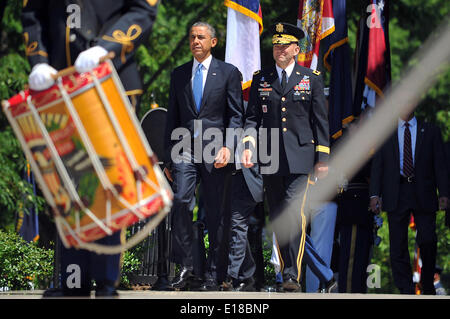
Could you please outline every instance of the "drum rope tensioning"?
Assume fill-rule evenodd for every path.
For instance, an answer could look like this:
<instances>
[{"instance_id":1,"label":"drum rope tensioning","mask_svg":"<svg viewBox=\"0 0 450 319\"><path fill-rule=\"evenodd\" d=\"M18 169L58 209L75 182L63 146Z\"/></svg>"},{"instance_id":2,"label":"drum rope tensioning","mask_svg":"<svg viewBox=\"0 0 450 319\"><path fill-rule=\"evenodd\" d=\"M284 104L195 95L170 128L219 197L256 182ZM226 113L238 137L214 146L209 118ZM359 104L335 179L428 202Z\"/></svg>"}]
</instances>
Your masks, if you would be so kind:
<instances>
[{"instance_id":1,"label":"drum rope tensioning","mask_svg":"<svg viewBox=\"0 0 450 319\"><path fill-rule=\"evenodd\" d=\"M111 61L106 60L90 72L78 74L73 67L58 72L55 85L44 91L25 90L2 103L4 111L34 173L45 198L52 208L58 233L65 247L77 247L104 254L117 254L134 246L147 237L154 228L163 220L170 210L173 194L158 164L158 160L148 143ZM147 224L124 244L115 246L97 245L95 241L142 220L147 220Z\"/></svg>"}]
</instances>

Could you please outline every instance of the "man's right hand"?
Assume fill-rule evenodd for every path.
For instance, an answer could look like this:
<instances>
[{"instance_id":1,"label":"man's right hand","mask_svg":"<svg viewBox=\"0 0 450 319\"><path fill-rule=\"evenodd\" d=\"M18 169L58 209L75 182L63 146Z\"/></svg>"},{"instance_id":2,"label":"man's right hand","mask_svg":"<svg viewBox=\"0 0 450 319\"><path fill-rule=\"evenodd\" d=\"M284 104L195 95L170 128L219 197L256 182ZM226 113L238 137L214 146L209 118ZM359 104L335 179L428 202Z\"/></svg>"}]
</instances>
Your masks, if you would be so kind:
<instances>
[{"instance_id":1,"label":"man's right hand","mask_svg":"<svg viewBox=\"0 0 450 319\"><path fill-rule=\"evenodd\" d=\"M55 82L52 76L57 74L57 71L52 67L46 63L39 63L34 66L29 76L29 85L30 89L37 91L41 91L50 88Z\"/></svg>"},{"instance_id":2,"label":"man's right hand","mask_svg":"<svg viewBox=\"0 0 450 319\"><path fill-rule=\"evenodd\" d=\"M378 214L381 212L381 199L377 196L375 196L370 198L370 209L373 213Z\"/></svg>"},{"instance_id":3,"label":"man's right hand","mask_svg":"<svg viewBox=\"0 0 450 319\"><path fill-rule=\"evenodd\" d=\"M251 160L252 156L252 151L248 149L245 149L242 156L242 165L246 168L250 168L254 165Z\"/></svg>"}]
</instances>

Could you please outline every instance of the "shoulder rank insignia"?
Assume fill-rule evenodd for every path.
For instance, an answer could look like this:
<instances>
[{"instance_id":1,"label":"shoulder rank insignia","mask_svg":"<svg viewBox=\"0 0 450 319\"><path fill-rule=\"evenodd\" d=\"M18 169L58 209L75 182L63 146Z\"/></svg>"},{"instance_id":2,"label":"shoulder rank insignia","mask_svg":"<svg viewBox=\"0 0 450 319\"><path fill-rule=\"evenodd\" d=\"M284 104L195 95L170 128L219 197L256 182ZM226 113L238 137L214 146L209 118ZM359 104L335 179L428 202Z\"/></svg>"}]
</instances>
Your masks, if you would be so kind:
<instances>
[{"instance_id":1,"label":"shoulder rank insignia","mask_svg":"<svg viewBox=\"0 0 450 319\"><path fill-rule=\"evenodd\" d=\"M253 75L256 75L260 73L260 70L258 70L254 72Z\"/></svg>"},{"instance_id":2,"label":"shoulder rank insignia","mask_svg":"<svg viewBox=\"0 0 450 319\"><path fill-rule=\"evenodd\" d=\"M312 71L312 73L318 76L318 74L319 76L321 72L316 70Z\"/></svg>"}]
</instances>

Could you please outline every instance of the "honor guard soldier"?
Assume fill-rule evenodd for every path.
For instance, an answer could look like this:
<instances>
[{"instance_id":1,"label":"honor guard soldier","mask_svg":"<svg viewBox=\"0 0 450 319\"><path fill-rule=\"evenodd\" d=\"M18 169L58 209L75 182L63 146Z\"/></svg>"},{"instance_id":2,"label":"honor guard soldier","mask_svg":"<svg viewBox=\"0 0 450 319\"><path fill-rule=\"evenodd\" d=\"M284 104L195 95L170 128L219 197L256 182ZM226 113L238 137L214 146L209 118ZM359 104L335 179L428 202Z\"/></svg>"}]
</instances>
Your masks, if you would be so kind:
<instances>
[{"instance_id":1,"label":"honor guard soldier","mask_svg":"<svg viewBox=\"0 0 450 319\"><path fill-rule=\"evenodd\" d=\"M29 79L30 90L40 91L51 87L54 83L52 76L59 70L72 66L80 73L89 71L98 65L101 57L112 51L116 54L113 62L132 105L137 109L137 98L142 92L142 86L134 56L135 49L148 38L157 13L157 0L49 0L32 0L23 2L22 21L27 56L32 69ZM48 297L67 296L90 296L92 278L96 283L96 296L117 296L115 288L118 282L120 269L120 255L100 255L81 249L61 247L61 289L49 289L43 295ZM116 245L120 243L121 238L119 231L96 242L105 245ZM74 277L73 268L80 274L79 280L70 281Z\"/></svg>"},{"instance_id":2,"label":"honor guard soldier","mask_svg":"<svg viewBox=\"0 0 450 319\"><path fill-rule=\"evenodd\" d=\"M300 291L301 262L303 258L320 280L325 292L335 291L336 283L333 278L333 272L319 256L306 232L305 202L309 186L313 180L312 174L319 179L325 177L328 171L329 143L328 113L326 107L322 77L319 72L301 66L296 63L296 57L300 51L299 40L304 37L304 32L294 25L286 23L277 23L272 28L273 56L276 64L254 73L246 116L245 131L262 128L258 144L261 151L268 150L271 161L267 161L263 156L258 156L259 163L268 200L270 215L272 221L282 214L284 219L283 227L276 223L274 229L279 248L283 280L283 290L288 291ZM256 151L256 135L249 134L244 138L245 148L242 161L245 167L252 167L252 157ZM269 131L264 133L264 129Z\"/></svg>"}]
</instances>

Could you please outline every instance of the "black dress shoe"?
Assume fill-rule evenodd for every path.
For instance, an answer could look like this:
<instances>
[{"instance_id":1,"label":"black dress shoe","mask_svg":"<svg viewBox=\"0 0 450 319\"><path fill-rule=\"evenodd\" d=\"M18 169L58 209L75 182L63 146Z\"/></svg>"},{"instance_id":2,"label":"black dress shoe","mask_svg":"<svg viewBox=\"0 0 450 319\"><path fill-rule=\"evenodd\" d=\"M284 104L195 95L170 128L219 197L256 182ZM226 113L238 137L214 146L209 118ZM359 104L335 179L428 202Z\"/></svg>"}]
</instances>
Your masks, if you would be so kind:
<instances>
[{"instance_id":1,"label":"black dress shoe","mask_svg":"<svg viewBox=\"0 0 450 319\"><path fill-rule=\"evenodd\" d=\"M96 283L95 292L95 296L98 297L117 297L118 295L117 290L116 292L115 283L112 281L107 280L103 281L97 281Z\"/></svg>"},{"instance_id":2,"label":"black dress shoe","mask_svg":"<svg viewBox=\"0 0 450 319\"><path fill-rule=\"evenodd\" d=\"M175 277L170 285L170 288L175 289L185 289L189 287L191 278L193 277L192 272L189 268L183 267L177 277Z\"/></svg>"},{"instance_id":3,"label":"black dress shoe","mask_svg":"<svg viewBox=\"0 0 450 319\"><path fill-rule=\"evenodd\" d=\"M95 296L98 297L118 297L118 294L114 286L106 285L97 290L96 288Z\"/></svg>"},{"instance_id":4,"label":"black dress shoe","mask_svg":"<svg viewBox=\"0 0 450 319\"><path fill-rule=\"evenodd\" d=\"M255 282L253 278L251 276L250 278L240 281L237 286L232 290L240 292L249 291L255 291L255 285L254 287Z\"/></svg>"},{"instance_id":5,"label":"black dress shoe","mask_svg":"<svg viewBox=\"0 0 450 319\"><path fill-rule=\"evenodd\" d=\"M48 298L69 297L90 297L90 291L86 290L76 289L69 290L65 290L61 288L50 288L46 290L45 290L42 297L44 298Z\"/></svg>"},{"instance_id":6,"label":"black dress shoe","mask_svg":"<svg viewBox=\"0 0 450 319\"><path fill-rule=\"evenodd\" d=\"M63 290L59 288L50 288L46 290L45 290L43 294L43 298L48 298L63 297L65 296Z\"/></svg>"},{"instance_id":7,"label":"black dress shoe","mask_svg":"<svg viewBox=\"0 0 450 319\"><path fill-rule=\"evenodd\" d=\"M287 278L289 279L284 280L282 286L284 292L301 292L301 286L296 280L292 278Z\"/></svg>"},{"instance_id":8,"label":"black dress shoe","mask_svg":"<svg viewBox=\"0 0 450 319\"><path fill-rule=\"evenodd\" d=\"M318 288L320 289L316 292L323 293L338 293L338 286L337 282L333 277L331 280L326 283L325 282L324 288Z\"/></svg>"},{"instance_id":9,"label":"black dress shoe","mask_svg":"<svg viewBox=\"0 0 450 319\"><path fill-rule=\"evenodd\" d=\"M219 287L215 279L206 279L202 284L199 289L199 291L219 291Z\"/></svg>"},{"instance_id":10,"label":"black dress shoe","mask_svg":"<svg viewBox=\"0 0 450 319\"><path fill-rule=\"evenodd\" d=\"M152 285L151 290L160 291L166 291L171 290L170 287L170 283L166 276L159 276L156 282Z\"/></svg>"},{"instance_id":11,"label":"black dress shoe","mask_svg":"<svg viewBox=\"0 0 450 319\"><path fill-rule=\"evenodd\" d=\"M194 274L190 277L189 282L187 288L189 288L190 291L200 291L200 289L204 282L204 278L197 276Z\"/></svg>"},{"instance_id":12,"label":"black dress shoe","mask_svg":"<svg viewBox=\"0 0 450 319\"><path fill-rule=\"evenodd\" d=\"M283 286L282 282L276 282L275 289L276 292L284 292Z\"/></svg>"}]
</instances>

